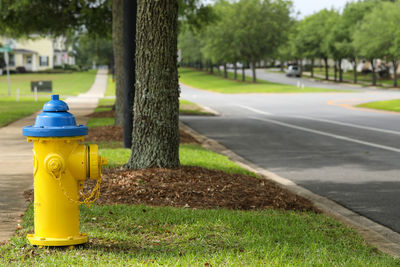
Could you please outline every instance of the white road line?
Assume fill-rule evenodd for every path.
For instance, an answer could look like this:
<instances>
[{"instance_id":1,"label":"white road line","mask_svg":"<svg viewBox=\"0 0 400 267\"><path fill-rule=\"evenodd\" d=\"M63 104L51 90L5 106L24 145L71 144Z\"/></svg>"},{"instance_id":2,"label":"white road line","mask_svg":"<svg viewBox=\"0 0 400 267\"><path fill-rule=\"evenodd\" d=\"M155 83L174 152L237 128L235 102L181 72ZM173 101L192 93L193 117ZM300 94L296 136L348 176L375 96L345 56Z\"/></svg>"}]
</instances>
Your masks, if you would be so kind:
<instances>
[{"instance_id":1,"label":"white road line","mask_svg":"<svg viewBox=\"0 0 400 267\"><path fill-rule=\"evenodd\" d=\"M356 124L346 123L332 120L315 118L314 117L300 116L287 116L285 117L292 118L299 118L323 122L340 125L350 127L367 130L380 132L397 135L400 135L400 132L391 130L383 129L372 127L364 126ZM256 113L261 114L267 115L269 116L274 114L267 112L252 108L247 106L241 105L235 105L246 109L247 109Z\"/></svg>"},{"instance_id":2,"label":"white road line","mask_svg":"<svg viewBox=\"0 0 400 267\"><path fill-rule=\"evenodd\" d=\"M393 147L378 144L359 140L352 138L347 137L333 134L317 130L315 130L299 126L286 123L274 120L268 119L263 118L251 117L251 119L268 122L271 123L303 131L321 135L345 141L347 141L364 145L372 147L381 149L395 152L400 153L400 149Z\"/></svg>"},{"instance_id":3,"label":"white road line","mask_svg":"<svg viewBox=\"0 0 400 267\"><path fill-rule=\"evenodd\" d=\"M364 126L355 124L347 123L336 121L325 119L321 119L312 117L302 116L295 116L296 118L300 118L317 121L323 122L340 125L356 128L374 131L392 134L396 135L400 135L400 132L396 131L389 130L372 127Z\"/></svg>"},{"instance_id":4,"label":"white road line","mask_svg":"<svg viewBox=\"0 0 400 267\"><path fill-rule=\"evenodd\" d=\"M269 116L273 115L272 113L263 111L256 109L243 105L236 104L236 106L252 111L256 113L265 115Z\"/></svg>"}]
</instances>

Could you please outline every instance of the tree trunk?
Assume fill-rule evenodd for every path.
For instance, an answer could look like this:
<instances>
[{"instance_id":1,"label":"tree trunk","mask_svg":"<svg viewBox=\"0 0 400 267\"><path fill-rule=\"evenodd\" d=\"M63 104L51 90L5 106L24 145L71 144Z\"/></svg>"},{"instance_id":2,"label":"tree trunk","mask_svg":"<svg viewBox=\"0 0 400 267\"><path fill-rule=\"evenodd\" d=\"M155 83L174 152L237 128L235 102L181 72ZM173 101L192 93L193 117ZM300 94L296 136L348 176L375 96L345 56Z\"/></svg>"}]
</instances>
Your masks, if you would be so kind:
<instances>
[{"instance_id":1,"label":"tree trunk","mask_svg":"<svg viewBox=\"0 0 400 267\"><path fill-rule=\"evenodd\" d=\"M245 79L245 66L243 62L242 64L242 80L244 83Z\"/></svg>"},{"instance_id":2,"label":"tree trunk","mask_svg":"<svg viewBox=\"0 0 400 267\"><path fill-rule=\"evenodd\" d=\"M221 76L220 64L218 62L217 66L217 70L218 76Z\"/></svg>"},{"instance_id":3,"label":"tree trunk","mask_svg":"<svg viewBox=\"0 0 400 267\"><path fill-rule=\"evenodd\" d=\"M339 60L338 64L339 68L339 82L343 82L343 75L342 64L342 60Z\"/></svg>"},{"instance_id":4,"label":"tree trunk","mask_svg":"<svg viewBox=\"0 0 400 267\"><path fill-rule=\"evenodd\" d=\"M123 3L123 41L124 57L123 62L124 74L124 81L123 85L124 89L123 98L124 98L123 105L123 130L124 148L132 148L133 113L133 108L135 92L135 54L136 44L135 40L136 34L136 24L137 4L137 0L124 0Z\"/></svg>"},{"instance_id":5,"label":"tree trunk","mask_svg":"<svg viewBox=\"0 0 400 267\"><path fill-rule=\"evenodd\" d=\"M301 74L303 71L302 59L300 59L298 60L298 64L300 72Z\"/></svg>"},{"instance_id":6,"label":"tree trunk","mask_svg":"<svg viewBox=\"0 0 400 267\"><path fill-rule=\"evenodd\" d=\"M255 62L253 62L251 63L252 73L252 77L253 83L256 83L257 80L256 75L256 67Z\"/></svg>"},{"instance_id":7,"label":"tree trunk","mask_svg":"<svg viewBox=\"0 0 400 267\"><path fill-rule=\"evenodd\" d=\"M284 61L282 61L284 60L280 61L280 71L283 72L284 72Z\"/></svg>"},{"instance_id":8,"label":"tree trunk","mask_svg":"<svg viewBox=\"0 0 400 267\"><path fill-rule=\"evenodd\" d=\"M113 44L114 64L114 68L116 89L115 110L115 125L119 126L123 126L123 83L124 79L123 68L123 0L113 0L112 5L112 14L113 18L112 25L112 38Z\"/></svg>"},{"instance_id":9,"label":"tree trunk","mask_svg":"<svg viewBox=\"0 0 400 267\"><path fill-rule=\"evenodd\" d=\"M311 59L311 78L315 77L314 76L314 59Z\"/></svg>"},{"instance_id":10,"label":"tree trunk","mask_svg":"<svg viewBox=\"0 0 400 267\"><path fill-rule=\"evenodd\" d=\"M212 63L211 62L210 69L210 73L213 74L214 74L214 71Z\"/></svg>"},{"instance_id":11,"label":"tree trunk","mask_svg":"<svg viewBox=\"0 0 400 267\"><path fill-rule=\"evenodd\" d=\"M226 63L222 66L224 66L224 78L227 78L228 77L227 72L227 64Z\"/></svg>"},{"instance_id":12,"label":"tree trunk","mask_svg":"<svg viewBox=\"0 0 400 267\"><path fill-rule=\"evenodd\" d=\"M329 80L329 73L328 58L326 57L324 58L325 70L325 80Z\"/></svg>"},{"instance_id":13,"label":"tree trunk","mask_svg":"<svg viewBox=\"0 0 400 267\"><path fill-rule=\"evenodd\" d=\"M372 72L372 85L375 86L376 86L376 79L375 66L372 58L371 62Z\"/></svg>"},{"instance_id":14,"label":"tree trunk","mask_svg":"<svg viewBox=\"0 0 400 267\"><path fill-rule=\"evenodd\" d=\"M136 86L134 112L134 121L132 154L126 167L133 169L156 167L169 168L175 168L180 166L179 157L179 130L178 126L179 106L179 90L177 66L177 48L178 4L177 0L150 1L138 0L136 48Z\"/></svg>"},{"instance_id":15,"label":"tree trunk","mask_svg":"<svg viewBox=\"0 0 400 267\"><path fill-rule=\"evenodd\" d=\"M355 58L353 61L353 81L355 85L357 82L357 62Z\"/></svg>"},{"instance_id":16,"label":"tree trunk","mask_svg":"<svg viewBox=\"0 0 400 267\"><path fill-rule=\"evenodd\" d=\"M394 70L393 75L394 73L394 78L393 83L394 87L397 87L398 83L397 85L397 70L398 64L397 60L394 60L392 61Z\"/></svg>"},{"instance_id":17,"label":"tree trunk","mask_svg":"<svg viewBox=\"0 0 400 267\"><path fill-rule=\"evenodd\" d=\"M337 82L337 62L335 59L334 66L334 81Z\"/></svg>"},{"instance_id":18,"label":"tree trunk","mask_svg":"<svg viewBox=\"0 0 400 267\"><path fill-rule=\"evenodd\" d=\"M234 80L237 80L237 64L235 61L234 66Z\"/></svg>"}]
</instances>

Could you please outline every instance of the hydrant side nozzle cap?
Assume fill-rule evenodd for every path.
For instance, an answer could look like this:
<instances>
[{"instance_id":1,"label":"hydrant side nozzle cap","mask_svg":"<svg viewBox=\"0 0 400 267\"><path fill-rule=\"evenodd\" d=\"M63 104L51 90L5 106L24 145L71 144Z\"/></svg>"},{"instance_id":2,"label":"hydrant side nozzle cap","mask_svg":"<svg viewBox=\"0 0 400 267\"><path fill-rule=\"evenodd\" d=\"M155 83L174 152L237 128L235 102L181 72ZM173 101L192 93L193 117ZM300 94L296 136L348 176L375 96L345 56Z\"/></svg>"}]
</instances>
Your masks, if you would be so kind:
<instances>
[{"instance_id":1,"label":"hydrant side nozzle cap","mask_svg":"<svg viewBox=\"0 0 400 267\"><path fill-rule=\"evenodd\" d=\"M52 95L51 98L51 100L45 103L43 107L43 111L46 112L64 112L69 110L69 108L67 104L64 101L60 100L59 99L59 95Z\"/></svg>"}]
</instances>

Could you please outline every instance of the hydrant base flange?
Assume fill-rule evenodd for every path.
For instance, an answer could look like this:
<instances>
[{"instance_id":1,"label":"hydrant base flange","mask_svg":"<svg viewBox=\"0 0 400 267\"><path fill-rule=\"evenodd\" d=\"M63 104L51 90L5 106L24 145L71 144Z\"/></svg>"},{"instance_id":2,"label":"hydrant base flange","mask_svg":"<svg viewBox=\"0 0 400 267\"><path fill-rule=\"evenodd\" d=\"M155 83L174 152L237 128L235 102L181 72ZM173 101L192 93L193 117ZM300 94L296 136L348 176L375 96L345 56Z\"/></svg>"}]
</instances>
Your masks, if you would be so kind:
<instances>
[{"instance_id":1,"label":"hydrant base flange","mask_svg":"<svg viewBox=\"0 0 400 267\"><path fill-rule=\"evenodd\" d=\"M87 234L81 234L77 236L67 237L69 238L56 238L40 237L36 236L33 234L29 234L27 237L29 241L32 245L43 246L65 246L76 245L86 243L88 242L88 238Z\"/></svg>"}]
</instances>

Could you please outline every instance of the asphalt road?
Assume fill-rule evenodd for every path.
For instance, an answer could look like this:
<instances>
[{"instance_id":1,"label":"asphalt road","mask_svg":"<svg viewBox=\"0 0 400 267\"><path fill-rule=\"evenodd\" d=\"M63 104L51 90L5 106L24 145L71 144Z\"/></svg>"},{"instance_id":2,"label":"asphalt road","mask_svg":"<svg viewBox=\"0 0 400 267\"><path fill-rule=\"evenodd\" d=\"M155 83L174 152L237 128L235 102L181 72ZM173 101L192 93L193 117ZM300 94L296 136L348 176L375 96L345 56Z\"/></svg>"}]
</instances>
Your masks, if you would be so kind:
<instances>
[{"instance_id":1,"label":"asphalt road","mask_svg":"<svg viewBox=\"0 0 400 267\"><path fill-rule=\"evenodd\" d=\"M400 233L400 115L387 112L379 112L362 109L353 109L353 105L370 101L400 98L400 92L396 91L364 89L309 81L304 81L306 86L347 89L354 91L345 93L264 94L243 94L231 95L207 92L182 86L181 98L193 101L216 110L222 116L212 117L182 116L181 120L200 133L218 141L241 156L254 163L296 183L318 194L333 200L354 211L394 230ZM264 72L260 70L257 77L277 82L296 84L297 78L288 78L281 74Z\"/></svg>"}]
</instances>

